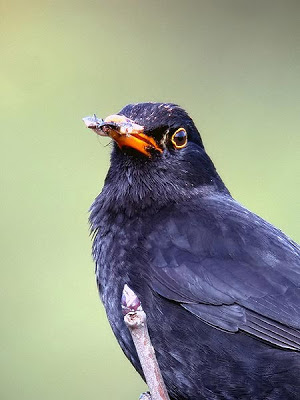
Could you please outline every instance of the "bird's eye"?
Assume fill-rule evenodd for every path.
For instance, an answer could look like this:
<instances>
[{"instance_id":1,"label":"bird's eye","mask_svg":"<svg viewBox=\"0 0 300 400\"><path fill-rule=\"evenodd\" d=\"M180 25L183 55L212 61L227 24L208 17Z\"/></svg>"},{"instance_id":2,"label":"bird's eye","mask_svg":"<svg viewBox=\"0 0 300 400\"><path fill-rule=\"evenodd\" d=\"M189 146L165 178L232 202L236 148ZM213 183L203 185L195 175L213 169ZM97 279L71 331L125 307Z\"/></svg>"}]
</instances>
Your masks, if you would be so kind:
<instances>
[{"instance_id":1,"label":"bird's eye","mask_svg":"<svg viewBox=\"0 0 300 400\"><path fill-rule=\"evenodd\" d=\"M174 145L176 149L180 149L186 146L187 142L187 133L185 129L183 128L179 128L172 136L171 140Z\"/></svg>"}]
</instances>

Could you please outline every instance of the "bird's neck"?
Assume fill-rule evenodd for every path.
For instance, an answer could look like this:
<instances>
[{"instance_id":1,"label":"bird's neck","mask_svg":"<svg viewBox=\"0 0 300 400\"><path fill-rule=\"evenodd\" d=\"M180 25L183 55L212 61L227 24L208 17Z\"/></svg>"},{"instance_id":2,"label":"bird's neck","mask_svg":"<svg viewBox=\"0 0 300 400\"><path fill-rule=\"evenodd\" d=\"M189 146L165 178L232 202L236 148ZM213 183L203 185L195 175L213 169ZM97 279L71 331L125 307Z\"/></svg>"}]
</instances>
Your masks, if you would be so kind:
<instances>
[{"instance_id":1,"label":"bird's neck","mask_svg":"<svg viewBox=\"0 0 300 400\"><path fill-rule=\"evenodd\" d=\"M154 214L164 207L172 206L172 204L183 204L196 197L203 197L222 192L225 194L230 195L227 189L216 171L210 172L208 177L198 174L195 177L190 175L188 170L181 171L183 177L173 177L168 168L158 165L155 168L150 164L133 165L126 163L122 165L112 165L109 170L103 189L92 206L90 219L92 226L103 216L108 213L118 214L123 213L124 215L133 216L139 214Z\"/></svg>"}]
</instances>

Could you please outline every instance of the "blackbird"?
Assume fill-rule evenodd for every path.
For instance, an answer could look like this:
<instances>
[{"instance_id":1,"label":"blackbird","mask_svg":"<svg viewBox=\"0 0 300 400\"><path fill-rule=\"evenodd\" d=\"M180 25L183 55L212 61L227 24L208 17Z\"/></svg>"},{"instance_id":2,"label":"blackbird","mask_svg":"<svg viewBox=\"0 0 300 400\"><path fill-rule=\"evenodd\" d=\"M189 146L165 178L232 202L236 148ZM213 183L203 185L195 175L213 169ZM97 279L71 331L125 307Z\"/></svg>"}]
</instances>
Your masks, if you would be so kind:
<instances>
[{"instance_id":1,"label":"blackbird","mask_svg":"<svg viewBox=\"0 0 300 400\"><path fill-rule=\"evenodd\" d=\"M111 163L103 188L91 207L90 222L94 234L93 255L96 265L96 277L100 295L113 331L125 354L143 378L143 372L129 332L124 322L120 303L123 288L126 283L138 296L146 313L150 335L168 392L172 400L232 399L271 400L300 400L300 248L281 231L247 209L233 199L206 152L201 137L193 121L183 109L173 103L150 103L128 104L118 114L110 116L93 128L98 134L110 136L113 140Z\"/></svg>"}]
</instances>

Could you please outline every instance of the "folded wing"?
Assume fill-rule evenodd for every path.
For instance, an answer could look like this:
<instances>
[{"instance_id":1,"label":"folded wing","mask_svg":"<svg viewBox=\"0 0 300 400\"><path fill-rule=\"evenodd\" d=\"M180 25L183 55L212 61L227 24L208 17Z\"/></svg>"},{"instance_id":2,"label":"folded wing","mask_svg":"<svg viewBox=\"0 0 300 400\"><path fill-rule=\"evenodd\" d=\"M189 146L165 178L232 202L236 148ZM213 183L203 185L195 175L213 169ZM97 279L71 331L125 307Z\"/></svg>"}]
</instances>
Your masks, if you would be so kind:
<instances>
[{"instance_id":1,"label":"folded wing","mask_svg":"<svg viewBox=\"0 0 300 400\"><path fill-rule=\"evenodd\" d=\"M157 215L148 234L147 249L151 262L151 287L162 296L178 303L189 312L206 323L228 332L242 331L281 348L300 351L300 283L299 248L280 231L243 207L229 197L216 196L202 199L187 205L186 209L175 207L171 210L165 210Z\"/></svg>"}]
</instances>

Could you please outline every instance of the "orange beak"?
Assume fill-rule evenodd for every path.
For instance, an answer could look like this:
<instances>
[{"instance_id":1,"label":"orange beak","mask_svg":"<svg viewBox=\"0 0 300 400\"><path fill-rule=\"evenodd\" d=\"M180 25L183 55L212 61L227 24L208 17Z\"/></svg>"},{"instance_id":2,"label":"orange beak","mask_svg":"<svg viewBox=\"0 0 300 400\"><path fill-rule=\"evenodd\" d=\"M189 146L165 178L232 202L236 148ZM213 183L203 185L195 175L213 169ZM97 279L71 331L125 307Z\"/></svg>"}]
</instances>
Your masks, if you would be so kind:
<instances>
[{"instance_id":1,"label":"orange beak","mask_svg":"<svg viewBox=\"0 0 300 400\"><path fill-rule=\"evenodd\" d=\"M154 149L162 153L162 149L158 145L155 140L144 133L144 127L135 123L131 120L122 115L111 115L103 120L96 120L100 123L96 124L90 117L84 118L87 127L91 128L98 134L102 136L110 136L114 140L115 140L120 148L127 147L132 148L149 157L151 156L150 150Z\"/></svg>"}]
</instances>

